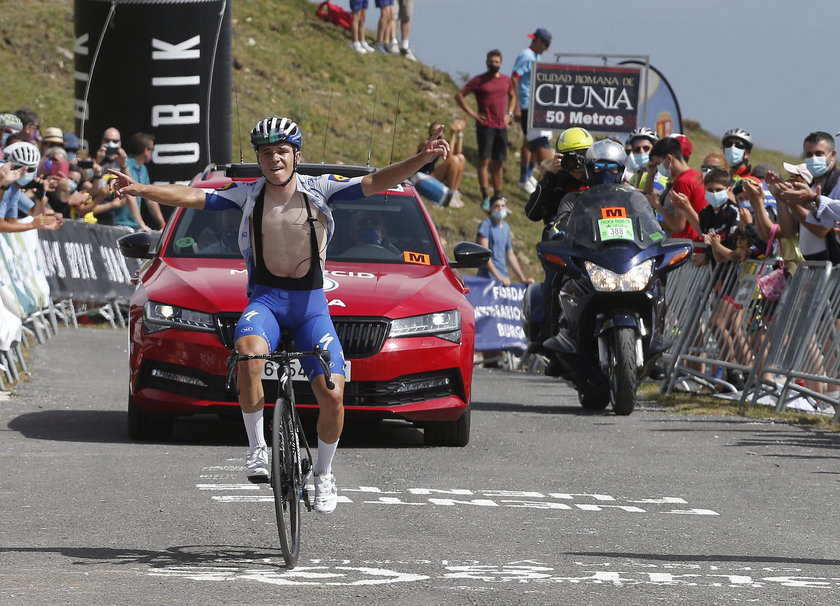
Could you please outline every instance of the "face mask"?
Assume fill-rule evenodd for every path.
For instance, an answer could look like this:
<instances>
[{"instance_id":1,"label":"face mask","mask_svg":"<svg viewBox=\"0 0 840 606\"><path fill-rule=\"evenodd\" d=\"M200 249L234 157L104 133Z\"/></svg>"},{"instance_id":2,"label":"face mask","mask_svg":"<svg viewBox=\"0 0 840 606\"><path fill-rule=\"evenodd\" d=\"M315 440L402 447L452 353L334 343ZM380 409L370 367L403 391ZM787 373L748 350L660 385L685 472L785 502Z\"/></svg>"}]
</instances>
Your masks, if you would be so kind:
<instances>
[{"instance_id":1,"label":"face mask","mask_svg":"<svg viewBox=\"0 0 840 606\"><path fill-rule=\"evenodd\" d=\"M636 171L641 167L636 164L635 158L633 154L627 154L626 161L626 170L632 172Z\"/></svg>"},{"instance_id":2,"label":"face mask","mask_svg":"<svg viewBox=\"0 0 840 606\"><path fill-rule=\"evenodd\" d=\"M488 63L487 68L489 73L494 74L499 73L500 69L501 66L493 65L489 65Z\"/></svg>"},{"instance_id":3,"label":"face mask","mask_svg":"<svg viewBox=\"0 0 840 606\"><path fill-rule=\"evenodd\" d=\"M69 191L71 194L75 192L76 191L78 186L76 182L72 179L67 179L67 183L68 185Z\"/></svg>"},{"instance_id":4,"label":"face mask","mask_svg":"<svg viewBox=\"0 0 840 606\"><path fill-rule=\"evenodd\" d=\"M21 186L25 186L31 183L35 176L35 172L27 172L17 180L17 184Z\"/></svg>"},{"instance_id":5,"label":"face mask","mask_svg":"<svg viewBox=\"0 0 840 606\"><path fill-rule=\"evenodd\" d=\"M657 166L657 170L660 175L668 179L672 178L671 177L671 171L670 169L665 167L664 164L665 163L661 163Z\"/></svg>"},{"instance_id":6,"label":"face mask","mask_svg":"<svg viewBox=\"0 0 840 606\"><path fill-rule=\"evenodd\" d=\"M499 209L501 210L496 210L492 211L491 215L493 219L500 221L504 219L507 215L509 210L505 209Z\"/></svg>"},{"instance_id":7,"label":"face mask","mask_svg":"<svg viewBox=\"0 0 840 606\"><path fill-rule=\"evenodd\" d=\"M726 189L715 192L706 191L705 196L706 200L709 204L715 208L719 208L725 204L728 199L728 195Z\"/></svg>"},{"instance_id":8,"label":"face mask","mask_svg":"<svg viewBox=\"0 0 840 606\"><path fill-rule=\"evenodd\" d=\"M0 147L5 146L7 140L10 134L11 133L2 133L2 136L0 136Z\"/></svg>"},{"instance_id":9,"label":"face mask","mask_svg":"<svg viewBox=\"0 0 840 606\"><path fill-rule=\"evenodd\" d=\"M588 183L592 186L601 185L607 185L621 182L623 175L623 171L621 170L616 173L606 170L602 171L593 171Z\"/></svg>"},{"instance_id":10,"label":"face mask","mask_svg":"<svg viewBox=\"0 0 840 606\"><path fill-rule=\"evenodd\" d=\"M825 174L828 170L826 156L813 156L805 159L806 166L812 176L819 177Z\"/></svg>"},{"instance_id":11,"label":"face mask","mask_svg":"<svg viewBox=\"0 0 840 606\"><path fill-rule=\"evenodd\" d=\"M724 154L726 159L730 166L735 166L739 164L743 161L744 157L745 150L739 149L733 145L724 149Z\"/></svg>"},{"instance_id":12,"label":"face mask","mask_svg":"<svg viewBox=\"0 0 840 606\"><path fill-rule=\"evenodd\" d=\"M68 162L73 163L75 162L77 156L76 152L67 152L67 158Z\"/></svg>"},{"instance_id":13,"label":"face mask","mask_svg":"<svg viewBox=\"0 0 840 606\"><path fill-rule=\"evenodd\" d=\"M649 163L649 153L643 153L639 154L633 153L631 156L640 169L646 169Z\"/></svg>"}]
</instances>

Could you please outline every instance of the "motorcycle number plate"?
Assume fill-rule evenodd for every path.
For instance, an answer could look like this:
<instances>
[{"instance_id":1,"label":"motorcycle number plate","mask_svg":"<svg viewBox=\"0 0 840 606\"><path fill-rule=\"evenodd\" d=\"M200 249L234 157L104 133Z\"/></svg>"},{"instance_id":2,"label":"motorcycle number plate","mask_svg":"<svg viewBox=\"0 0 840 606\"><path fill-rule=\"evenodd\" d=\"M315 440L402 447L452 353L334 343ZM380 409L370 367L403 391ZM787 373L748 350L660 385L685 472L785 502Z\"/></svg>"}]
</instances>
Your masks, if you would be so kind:
<instances>
[{"instance_id":1,"label":"motorcycle number plate","mask_svg":"<svg viewBox=\"0 0 840 606\"><path fill-rule=\"evenodd\" d=\"M631 218L610 218L608 219L601 219L598 221L599 231L601 241L604 241L617 239L634 240L635 236Z\"/></svg>"}]
</instances>

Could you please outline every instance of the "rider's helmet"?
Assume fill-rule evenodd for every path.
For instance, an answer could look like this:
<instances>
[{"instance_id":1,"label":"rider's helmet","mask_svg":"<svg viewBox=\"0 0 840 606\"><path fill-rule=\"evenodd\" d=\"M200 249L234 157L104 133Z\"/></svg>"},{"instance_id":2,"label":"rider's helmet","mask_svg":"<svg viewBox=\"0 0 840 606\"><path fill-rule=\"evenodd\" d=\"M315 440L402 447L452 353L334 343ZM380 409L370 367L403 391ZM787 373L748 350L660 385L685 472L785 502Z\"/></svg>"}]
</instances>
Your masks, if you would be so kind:
<instances>
[{"instance_id":1,"label":"rider's helmet","mask_svg":"<svg viewBox=\"0 0 840 606\"><path fill-rule=\"evenodd\" d=\"M594 142L594 138L586 129L579 127L572 127L561 132L557 137L555 143L555 147L558 152L562 153L585 150L589 148Z\"/></svg>"},{"instance_id":2,"label":"rider's helmet","mask_svg":"<svg viewBox=\"0 0 840 606\"><path fill-rule=\"evenodd\" d=\"M36 168L39 164L41 159L41 155L38 147L31 143L27 142L17 142L8 146L3 150L5 159L8 162L25 166L29 168Z\"/></svg>"},{"instance_id":3,"label":"rider's helmet","mask_svg":"<svg viewBox=\"0 0 840 606\"><path fill-rule=\"evenodd\" d=\"M745 143L747 151L753 149L753 143L751 135L749 132L741 128L733 128L726 131L721 138L721 143L725 145L726 141L730 139L737 139Z\"/></svg>"},{"instance_id":4,"label":"rider's helmet","mask_svg":"<svg viewBox=\"0 0 840 606\"><path fill-rule=\"evenodd\" d=\"M604 139L594 143L586 152L587 183L592 186L602 184L619 183L623 180L626 160L626 153L623 145L611 139Z\"/></svg>"},{"instance_id":5,"label":"rider's helmet","mask_svg":"<svg viewBox=\"0 0 840 606\"><path fill-rule=\"evenodd\" d=\"M22 130L23 126L22 122L19 117L14 114L6 113L0 115L0 128L4 132L16 132Z\"/></svg>"},{"instance_id":6,"label":"rider's helmet","mask_svg":"<svg viewBox=\"0 0 840 606\"><path fill-rule=\"evenodd\" d=\"M289 118L274 116L262 119L253 129L250 134L251 143L254 150L258 150L259 145L282 142L289 142L299 150L302 146L302 136L301 131L297 124Z\"/></svg>"},{"instance_id":7,"label":"rider's helmet","mask_svg":"<svg viewBox=\"0 0 840 606\"><path fill-rule=\"evenodd\" d=\"M648 139L653 145L658 142L659 138L654 131L650 128L645 126L641 126L631 131L631 132L627 140L631 144L635 139L642 138Z\"/></svg>"}]
</instances>

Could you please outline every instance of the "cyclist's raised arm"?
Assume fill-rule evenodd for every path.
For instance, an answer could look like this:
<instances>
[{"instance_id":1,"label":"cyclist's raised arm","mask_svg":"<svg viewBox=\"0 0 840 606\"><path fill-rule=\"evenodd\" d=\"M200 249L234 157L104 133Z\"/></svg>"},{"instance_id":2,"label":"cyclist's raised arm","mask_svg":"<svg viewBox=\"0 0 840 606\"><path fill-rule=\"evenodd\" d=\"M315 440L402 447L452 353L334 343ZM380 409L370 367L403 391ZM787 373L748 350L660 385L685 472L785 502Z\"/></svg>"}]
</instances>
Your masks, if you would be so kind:
<instances>
[{"instance_id":1,"label":"cyclist's raised arm","mask_svg":"<svg viewBox=\"0 0 840 606\"><path fill-rule=\"evenodd\" d=\"M155 185L148 185L137 182L127 174L114 169L107 169L117 178L112 181L115 193L121 198L127 195L137 196L167 205L203 209L205 205L206 195L204 190L179 184Z\"/></svg>"},{"instance_id":2,"label":"cyclist's raised arm","mask_svg":"<svg viewBox=\"0 0 840 606\"><path fill-rule=\"evenodd\" d=\"M419 153L404 160L385 167L363 178L361 182L362 193L367 196L393 188L416 173L421 167L438 157L446 158L450 151L449 143L444 139L437 139L445 127L441 124L431 135Z\"/></svg>"}]
</instances>

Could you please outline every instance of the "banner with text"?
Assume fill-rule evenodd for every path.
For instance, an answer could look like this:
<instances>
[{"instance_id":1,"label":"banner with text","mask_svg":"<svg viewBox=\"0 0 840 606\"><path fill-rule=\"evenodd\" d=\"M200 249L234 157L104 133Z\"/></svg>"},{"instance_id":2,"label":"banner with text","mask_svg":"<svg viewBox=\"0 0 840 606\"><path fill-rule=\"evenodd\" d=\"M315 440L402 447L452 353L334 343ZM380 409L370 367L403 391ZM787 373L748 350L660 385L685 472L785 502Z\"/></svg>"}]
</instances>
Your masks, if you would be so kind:
<instances>
[{"instance_id":1,"label":"banner with text","mask_svg":"<svg viewBox=\"0 0 840 606\"><path fill-rule=\"evenodd\" d=\"M531 129L544 129L563 130L570 127L582 127L592 132L619 133L628 133L637 127L641 72L639 68L608 66L590 66L542 63L536 63L532 72L531 88L532 92L529 119Z\"/></svg>"},{"instance_id":2,"label":"banner with text","mask_svg":"<svg viewBox=\"0 0 840 606\"><path fill-rule=\"evenodd\" d=\"M494 280L475 276L464 276L465 283L470 289L467 298L474 308L476 328L475 351L508 350L524 351L527 347L528 343L521 324L522 312L522 302L527 285L516 283L506 286Z\"/></svg>"},{"instance_id":3,"label":"banner with text","mask_svg":"<svg viewBox=\"0 0 840 606\"><path fill-rule=\"evenodd\" d=\"M94 225L81 221L66 221L59 231L39 231L44 270L53 300L70 298L83 301L104 303L115 298L127 300L135 289L130 280L133 274L139 267L141 260L125 258L119 250L116 241L121 236L131 233L130 229L110 226Z\"/></svg>"}]
</instances>

